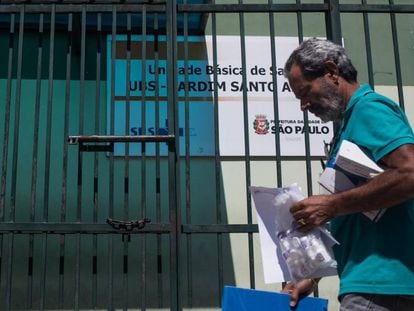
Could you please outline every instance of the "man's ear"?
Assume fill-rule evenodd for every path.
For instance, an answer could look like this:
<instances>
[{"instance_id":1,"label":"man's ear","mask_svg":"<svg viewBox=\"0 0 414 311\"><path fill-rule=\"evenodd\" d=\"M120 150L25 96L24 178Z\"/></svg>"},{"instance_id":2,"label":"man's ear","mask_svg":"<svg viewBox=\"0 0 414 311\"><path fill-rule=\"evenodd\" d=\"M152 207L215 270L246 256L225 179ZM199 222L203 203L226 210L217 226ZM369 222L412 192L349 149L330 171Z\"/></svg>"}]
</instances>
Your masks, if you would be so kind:
<instances>
[{"instance_id":1,"label":"man's ear","mask_svg":"<svg viewBox=\"0 0 414 311\"><path fill-rule=\"evenodd\" d=\"M333 61L329 60L327 61L325 61L325 66L326 74L328 74L328 78L332 79L332 81L336 84L338 83L339 77L339 69L338 67Z\"/></svg>"}]
</instances>

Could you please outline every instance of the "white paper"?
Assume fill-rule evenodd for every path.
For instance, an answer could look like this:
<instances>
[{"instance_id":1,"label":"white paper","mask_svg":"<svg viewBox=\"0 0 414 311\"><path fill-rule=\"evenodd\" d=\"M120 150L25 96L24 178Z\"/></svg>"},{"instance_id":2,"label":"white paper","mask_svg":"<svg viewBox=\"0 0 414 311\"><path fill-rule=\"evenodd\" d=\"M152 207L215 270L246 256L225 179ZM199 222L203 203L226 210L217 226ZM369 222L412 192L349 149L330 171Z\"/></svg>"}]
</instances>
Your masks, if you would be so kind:
<instances>
[{"instance_id":1,"label":"white paper","mask_svg":"<svg viewBox=\"0 0 414 311\"><path fill-rule=\"evenodd\" d=\"M274 220L276 216L274 205L272 203L275 197L280 191L280 189L260 187L250 187L251 192L255 203L257 214L257 220L258 224L264 275L264 282L267 284L284 282L290 279L289 271L282 258L278 256L276 237L276 224Z\"/></svg>"},{"instance_id":2,"label":"white paper","mask_svg":"<svg viewBox=\"0 0 414 311\"><path fill-rule=\"evenodd\" d=\"M342 192L355 187L356 185L342 172L328 166L322 173L319 178L318 183L323 187L330 193Z\"/></svg>"},{"instance_id":3,"label":"white paper","mask_svg":"<svg viewBox=\"0 0 414 311\"><path fill-rule=\"evenodd\" d=\"M380 167L361 150L359 146L347 140L343 140L337 154L334 165L334 168L328 167L324 170L317 182L322 186L321 190L321 194L331 193L341 192L358 186L364 183L368 180L385 171ZM377 222L382 216L385 213L386 209L380 209L362 213L372 221Z\"/></svg>"},{"instance_id":4,"label":"white paper","mask_svg":"<svg viewBox=\"0 0 414 311\"><path fill-rule=\"evenodd\" d=\"M347 140L343 140L342 142L335 160L335 165L339 166L342 169L350 173L367 179L375 175L383 172L383 169L380 167L363 152L359 147L359 146Z\"/></svg>"}]
</instances>

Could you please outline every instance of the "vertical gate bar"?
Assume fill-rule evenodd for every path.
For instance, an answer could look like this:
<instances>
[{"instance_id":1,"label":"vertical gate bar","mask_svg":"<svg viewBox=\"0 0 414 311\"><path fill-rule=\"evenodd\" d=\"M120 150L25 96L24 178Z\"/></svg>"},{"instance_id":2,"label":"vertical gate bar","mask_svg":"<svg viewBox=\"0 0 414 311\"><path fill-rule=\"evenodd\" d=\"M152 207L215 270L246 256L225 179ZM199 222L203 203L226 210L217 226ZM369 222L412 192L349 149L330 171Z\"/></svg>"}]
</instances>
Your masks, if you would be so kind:
<instances>
[{"instance_id":1,"label":"vertical gate bar","mask_svg":"<svg viewBox=\"0 0 414 311\"><path fill-rule=\"evenodd\" d=\"M146 71L146 60L147 56L146 52L147 48L147 37L146 20L147 18L146 5L143 5L141 15L142 13L142 28L141 53L142 57L141 63L142 67L141 71L142 75L142 83L143 87L141 93L141 124L143 131L143 135L146 135L147 130L146 117L146 86L147 82ZM147 194L146 179L147 170L146 169L146 144L144 141L141 145L142 149L141 150L141 218L146 217L147 200L146 198ZM146 240L146 235L144 234L140 236L142 241L141 254L141 306L142 310L146 310Z\"/></svg>"},{"instance_id":2,"label":"vertical gate bar","mask_svg":"<svg viewBox=\"0 0 414 311\"><path fill-rule=\"evenodd\" d=\"M275 41L276 39L275 29L274 14L271 12L269 12L270 41L271 44L272 82L274 86L273 95L273 101L274 119L276 127L275 136L275 148L276 170L276 177L277 187L282 187L283 183L282 176L282 168L281 161L282 163L281 154L280 143L279 120L279 100L278 96L277 73L277 57ZM269 5L273 3L273 0L268 0ZM286 284L282 281L282 287Z\"/></svg>"},{"instance_id":3,"label":"vertical gate bar","mask_svg":"<svg viewBox=\"0 0 414 311\"><path fill-rule=\"evenodd\" d=\"M8 65L7 74L7 86L5 104L4 134L3 147L2 168L0 202L0 220L4 221L6 212L5 208L6 190L8 154L10 123L11 91L12 93L12 72L15 29L15 14L12 14L10 19L9 40ZM5 299L5 311L10 310L11 284L11 277L12 277L10 269L10 252L12 251L12 247L10 247L10 238L12 234L7 234L7 249L8 247L7 260ZM3 253L3 247L4 233L1 236L1 263L2 263L4 254Z\"/></svg>"},{"instance_id":4,"label":"vertical gate bar","mask_svg":"<svg viewBox=\"0 0 414 311\"><path fill-rule=\"evenodd\" d=\"M126 69L126 85L125 116L125 135L129 135L130 131L130 108L131 110L130 93L131 69L131 15L129 12L127 15L127 30ZM129 205L129 166L130 146L127 142L125 145L125 155L124 178L124 192L123 213L124 221L128 220L129 215L128 211ZM126 310L128 309L128 249L129 237L123 239L123 259L124 257L123 266L123 309Z\"/></svg>"},{"instance_id":5,"label":"vertical gate bar","mask_svg":"<svg viewBox=\"0 0 414 311\"><path fill-rule=\"evenodd\" d=\"M36 196L37 186L36 188L37 181L38 159L39 128L40 108L42 76L42 65L43 39L43 29L44 15L42 12L39 17L38 36L37 61L36 84L35 104L33 132L32 165L31 192L30 222L34 222L35 220L36 201L37 195ZM31 310L32 306L33 274L34 235L30 233L29 238L28 270L27 295L27 308Z\"/></svg>"},{"instance_id":6,"label":"vertical gate bar","mask_svg":"<svg viewBox=\"0 0 414 311\"><path fill-rule=\"evenodd\" d=\"M0 199L0 220L4 222L5 216L5 205L6 191L8 152L9 141L10 121L11 92L12 86L12 74L13 56L15 28L15 14L11 14L10 20L9 37L8 58L7 81L6 91L5 106L5 114L3 126L3 141L2 164L1 178ZM0 247L0 252L2 249Z\"/></svg>"},{"instance_id":7,"label":"vertical gate bar","mask_svg":"<svg viewBox=\"0 0 414 311\"><path fill-rule=\"evenodd\" d=\"M154 13L154 58L155 76L154 78L156 82L155 85L155 128L157 134L160 128L159 115L160 111L159 84L159 52L158 37L159 33L158 20L158 13ZM155 146L155 153L156 157L155 161L156 187L156 222L159 223L162 221L161 206L160 164L160 145L157 143ZM163 299L162 256L162 235L157 232L157 270L158 308L162 308L163 304Z\"/></svg>"},{"instance_id":8,"label":"vertical gate bar","mask_svg":"<svg viewBox=\"0 0 414 311\"><path fill-rule=\"evenodd\" d=\"M175 136L174 143L169 143L168 154L169 186L169 217L171 225L170 240L170 306L171 310L181 310L180 290L179 281L180 262L179 261L180 247L179 243L180 239L181 222L180 209L180 189L179 184L180 180L179 175L180 170L179 167L179 140L177 136L179 132L177 128L178 124L177 85L176 69L177 53L177 31L176 0L167 1L166 23L167 41L167 85L168 125L169 133Z\"/></svg>"},{"instance_id":9,"label":"vertical gate bar","mask_svg":"<svg viewBox=\"0 0 414 311\"><path fill-rule=\"evenodd\" d=\"M304 128L305 156L306 169L307 191L307 196L311 196L313 192L312 189L312 172L310 156L310 152L309 129L309 124L308 111L305 110L303 113L304 124ZM299 12L297 12L297 22L299 42L303 42L303 25L302 14L299 10ZM301 2L300 0L296 0L297 5L298 4L302 3Z\"/></svg>"},{"instance_id":10,"label":"vertical gate bar","mask_svg":"<svg viewBox=\"0 0 414 311\"><path fill-rule=\"evenodd\" d=\"M185 140L185 195L186 223L190 225L192 220L191 209L191 179L190 175L191 171L190 166L190 137L189 133L190 129L189 123L190 115L190 106L188 98L189 96L189 92L188 87L185 87L184 92L184 106ZM193 283L192 278L192 246L191 233L186 233L187 262L187 282L188 308L192 308L193 303L192 299L193 297L192 286ZM184 63L185 72L184 77L184 85L188 86L189 77L188 72L189 53L188 48L188 13L183 13L183 31ZM188 1L184 0L184 4ZM182 59L178 59L179 62Z\"/></svg>"},{"instance_id":11,"label":"vertical gate bar","mask_svg":"<svg viewBox=\"0 0 414 311\"><path fill-rule=\"evenodd\" d=\"M309 125L309 115L307 110L303 111L304 126L305 154L306 171L307 189L307 196L311 196L313 194L312 183L312 171L310 155L310 148ZM303 42L303 26L302 13L297 11L297 22L299 42ZM318 287L316 287L313 292L315 297L318 297L319 295ZM326 18L327 23L331 22L332 18ZM297 0L297 4L300 4L301 0ZM338 0L331 0L336 1Z\"/></svg>"},{"instance_id":12,"label":"vertical gate bar","mask_svg":"<svg viewBox=\"0 0 414 311\"><path fill-rule=\"evenodd\" d=\"M275 135L275 149L276 171L276 179L277 187L283 187L282 173L280 141L279 122L280 118L279 113L279 99L278 95L277 72L278 70L277 65L277 56L275 40L276 40L274 14L275 13L269 12L270 43L271 45L271 60L272 72L273 94L273 105L274 115L273 115L276 128ZM270 6L273 2L272 0L267 0ZM282 287L285 285L282 283Z\"/></svg>"},{"instance_id":13,"label":"vertical gate bar","mask_svg":"<svg viewBox=\"0 0 414 311\"><path fill-rule=\"evenodd\" d=\"M0 193L0 221L4 222L5 218L5 211L6 187L7 175L8 153L9 142L10 120L11 95L12 83L13 54L14 46L15 24L15 14L11 14L10 19L9 37L8 56L7 79L6 91L5 106L5 113L3 126L4 126L3 146L2 159L2 163ZM2 270L4 253L3 255L3 246L4 234L0 234L0 275ZM9 277L6 271L6 282ZM2 278L0 278L0 283L1 285ZM7 297L6 295L5 300L7 302ZM7 295L7 289L5 294ZM7 311L7 304L6 309Z\"/></svg>"},{"instance_id":14,"label":"vertical gate bar","mask_svg":"<svg viewBox=\"0 0 414 311\"><path fill-rule=\"evenodd\" d=\"M13 267L12 263L13 253L14 238L14 234L15 233L11 232L7 234L7 243L6 245L8 250L7 255L7 264L6 285L6 289L5 310L7 311L12 310L11 300L12 290L12 267Z\"/></svg>"},{"instance_id":15,"label":"vertical gate bar","mask_svg":"<svg viewBox=\"0 0 414 311\"><path fill-rule=\"evenodd\" d=\"M17 157L19 149L19 137L21 104L22 73L22 58L24 39L25 8L23 4L20 11L19 36L18 49L17 68L15 98L15 114L14 118L13 147L12 175L11 185L10 212L9 216L11 221L15 221L16 195L17 183L18 157Z\"/></svg>"},{"instance_id":16,"label":"vertical gate bar","mask_svg":"<svg viewBox=\"0 0 414 311\"><path fill-rule=\"evenodd\" d=\"M42 249L41 268L40 289L40 305L39 310L45 310L45 306L46 286L46 279L47 251L48 233L43 233L41 234L42 240Z\"/></svg>"},{"instance_id":17,"label":"vertical gate bar","mask_svg":"<svg viewBox=\"0 0 414 311\"><path fill-rule=\"evenodd\" d=\"M397 85L399 102L400 107L404 110L405 109L404 100L403 85L401 71L400 54L399 49L398 34L396 22L396 18L395 13L391 12L390 11L391 24L392 36L393 40L394 56L396 72ZM394 1L393 0L389 0L389 5L394 5Z\"/></svg>"},{"instance_id":18,"label":"vertical gate bar","mask_svg":"<svg viewBox=\"0 0 414 311\"><path fill-rule=\"evenodd\" d=\"M308 196L312 195L312 173L310 156L310 152L309 129L309 122L308 111L305 110L303 113L304 123L304 130L305 152L306 173L307 185L307 194ZM299 42L302 42L304 38L303 37L303 23L302 14L299 10L297 13L297 22ZM296 0L296 3L299 4L302 2L300 0Z\"/></svg>"},{"instance_id":19,"label":"vertical gate bar","mask_svg":"<svg viewBox=\"0 0 414 311\"><path fill-rule=\"evenodd\" d=\"M249 189L251 182L250 150L249 128L248 123L249 123L247 90L247 88L243 88L243 108L244 130L245 155L244 158L245 163L246 183L246 188L247 218L248 224L252 224L252 214L251 195ZM239 12L240 33L241 59L241 67L243 68L242 81L243 85L247 85L247 75L246 71L247 67L246 62L246 52L244 18L244 12ZM250 280L250 285L253 290L255 287L255 275L254 260L253 237L253 233L249 231L248 236L249 266ZM243 4L243 0L239 0L238 3Z\"/></svg>"},{"instance_id":20,"label":"vertical gate bar","mask_svg":"<svg viewBox=\"0 0 414 311\"><path fill-rule=\"evenodd\" d=\"M117 43L116 39L117 23L117 7L113 4L112 11L112 30L111 34L112 38L111 57L111 91L110 114L110 135L114 135L115 101L115 77L116 79L115 69L116 47ZM108 264L108 300L107 305L109 310L114 310L113 283L114 274L113 267L113 253L114 235L109 233L108 246L109 257ZM114 214L114 156L112 151L109 156L109 213L109 218L113 218Z\"/></svg>"},{"instance_id":21,"label":"vertical gate bar","mask_svg":"<svg viewBox=\"0 0 414 311\"><path fill-rule=\"evenodd\" d=\"M81 136L84 132L84 120L85 98L85 73L86 33L86 5L83 3L81 13L81 31L80 62L80 78L79 119L79 132ZM81 239L81 233L76 233L76 242L75 285L74 310L79 310L80 306L80 292L81 294L80 285L81 284L80 277ZM82 210L83 188L83 153L78 151L78 178L77 199L76 222L82 222Z\"/></svg>"},{"instance_id":22,"label":"vertical gate bar","mask_svg":"<svg viewBox=\"0 0 414 311\"><path fill-rule=\"evenodd\" d=\"M48 95L46 123L45 157L45 162L44 191L43 195L44 201L43 213L42 218L43 222L48 222L49 204L50 176L51 143L51 138L53 99L53 79L54 63L55 17L55 3L51 7L50 31L49 42L50 40L49 51L48 78ZM47 258L47 253L48 233L42 233L42 254L40 286L40 309L44 310L45 306L46 286Z\"/></svg>"},{"instance_id":23,"label":"vertical gate bar","mask_svg":"<svg viewBox=\"0 0 414 311\"><path fill-rule=\"evenodd\" d=\"M100 131L100 103L101 99L100 95L101 81L101 68L102 46L102 14L98 12L97 17L97 29L96 38L97 42L96 59L96 77L95 100L95 128L94 130L96 135L99 135ZM92 307L96 308L98 304L97 277L97 246L98 248L97 234L93 234L92 245L93 249L92 266L93 279L92 282ZM94 154L94 193L93 216L93 224L98 222L99 191L98 193L99 177L99 156L96 151Z\"/></svg>"},{"instance_id":24,"label":"vertical gate bar","mask_svg":"<svg viewBox=\"0 0 414 311\"><path fill-rule=\"evenodd\" d=\"M222 218L221 181L220 153L219 134L219 113L218 74L216 70L214 70L213 75L213 86L214 84L213 93L214 117L214 135L215 151L214 155L215 171L215 189L216 195L215 199L216 211L216 220L218 224L222 224ZM219 232L217 235L217 254L218 276L219 300L222 295L223 281L223 235ZM212 43L213 65L215 69L218 63L217 58L217 26L216 13L212 13L211 19L212 31Z\"/></svg>"},{"instance_id":25,"label":"vertical gate bar","mask_svg":"<svg viewBox=\"0 0 414 311\"><path fill-rule=\"evenodd\" d=\"M277 55L275 41L276 40L275 29L274 14L271 12L269 12L270 41L271 49L271 60L272 72L273 94L273 99L274 121L277 129L279 124L279 100L278 95L277 72L278 70L277 65ZM281 161L280 138L280 133L278 129L275 132L275 151L276 167L277 187L282 187L282 170ZM272 0L268 0L269 5L271 5L273 1Z\"/></svg>"},{"instance_id":26,"label":"vertical gate bar","mask_svg":"<svg viewBox=\"0 0 414 311\"><path fill-rule=\"evenodd\" d=\"M54 55L55 33L55 4L53 4L51 12L50 29L49 61L48 68L48 100L47 104L46 137L45 146L46 150L45 155L45 175L44 198L43 221L48 222L49 206L49 201L50 173L51 148L52 122L53 97L54 87L53 83L54 75L53 77L54 67Z\"/></svg>"},{"instance_id":27,"label":"vertical gate bar","mask_svg":"<svg viewBox=\"0 0 414 311\"><path fill-rule=\"evenodd\" d=\"M328 11L325 15L325 19L327 27L327 39L331 40L331 41L336 43L342 45L342 38L341 23L339 5L339 0L324 0L328 5Z\"/></svg>"},{"instance_id":28,"label":"vertical gate bar","mask_svg":"<svg viewBox=\"0 0 414 311\"><path fill-rule=\"evenodd\" d=\"M72 32L73 13L68 14L67 37L66 60L65 92L64 121L64 127L63 140L65 141L69 133L69 112L71 83L71 72L72 40L73 35ZM63 143L63 153L62 176L62 192L61 197L60 220L62 223L66 221L67 187L68 165L68 145ZM59 289L58 291L59 295L58 306L62 309L64 305L64 275L65 255L65 234L60 235L59 248Z\"/></svg>"},{"instance_id":29,"label":"vertical gate bar","mask_svg":"<svg viewBox=\"0 0 414 311\"><path fill-rule=\"evenodd\" d=\"M24 33L25 7L23 4L20 9L19 18L20 18L19 27L18 47L16 84L15 113L14 124L13 155L12 168L11 185L10 208L9 218L11 222L15 222L15 214L17 174L17 167L19 138L20 118L20 108L22 73L22 60ZM11 303L12 291L13 247L14 249L14 234L12 231L8 236L8 252L6 294L6 304L5 309L9 311L12 307Z\"/></svg>"},{"instance_id":30,"label":"vertical gate bar","mask_svg":"<svg viewBox=\"0 0 414 311\"><path fill-rule=\"evenodd\" d=\"M369 83L373 89L375 87L374 83L375 85L373 74L372 53L371 50L371 43L369 26L368 13L367 12L363 12L364 33L365 37L366 52L368 71L368 75ZM367 0L362 0L362 4L367 4Z\"/></svg>"},{"instance_id":31,"label":"vertical gate bar","mask_svg":"<svg viewBox=\"0 0 414 311\"><path fill-rule=\"evenodd\" d=\"M342 40L341 19L339 7L339 0L325 0L325 3L328 3L328 12L325 13L325 17L327 38L333 42L341 45L343 44ZM317 285L314 291L314 296L317 297L319 296L319 288ZM334 130L334 136L337 126L337 122L333 122Z\"/></svg>"}]
</instances>

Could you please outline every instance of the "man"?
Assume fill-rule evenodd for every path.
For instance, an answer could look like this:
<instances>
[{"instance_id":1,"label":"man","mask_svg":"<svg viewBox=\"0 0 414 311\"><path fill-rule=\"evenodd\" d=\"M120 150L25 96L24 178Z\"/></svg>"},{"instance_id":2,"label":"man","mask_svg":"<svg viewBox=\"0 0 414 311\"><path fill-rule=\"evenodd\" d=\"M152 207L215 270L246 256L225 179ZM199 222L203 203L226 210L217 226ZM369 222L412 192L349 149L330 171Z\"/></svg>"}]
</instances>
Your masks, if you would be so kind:
<instances>
[{"instance_id":1,"label":"man","mask_svg":"<svg viewBox=\"0 0 414 311\"><path fill-rule=\"evenodd\" d=\"M367 85L360 86L357 81L357 72L342 47L329 41L314 38L303 42L292 54L285 65L285 74L295 95L300 101L301 109L309 111L325 121L336 121L339 126L331 147L330 160L334 159L342 140L346 139L356 144L368 154L368 156L384 168L384 172L362 185L346 191L329 195L315 195L301 201L292 206L290 210L300 225L300 230L305 232L330 221L331 231L340 244L333 247L338 266L338 273L340 280L339 298L341 305L340 310L395 310L402 311L414 309L414 135L411 127L399 106L387 98L376 93ZM291 294L291 306L295 305L300 297L311 293L318 280L305 279L296 284L288 283L282 291ZM386 209L384 215L376 222L372 221L361 212Z\"/></svg>"}]
</instances>

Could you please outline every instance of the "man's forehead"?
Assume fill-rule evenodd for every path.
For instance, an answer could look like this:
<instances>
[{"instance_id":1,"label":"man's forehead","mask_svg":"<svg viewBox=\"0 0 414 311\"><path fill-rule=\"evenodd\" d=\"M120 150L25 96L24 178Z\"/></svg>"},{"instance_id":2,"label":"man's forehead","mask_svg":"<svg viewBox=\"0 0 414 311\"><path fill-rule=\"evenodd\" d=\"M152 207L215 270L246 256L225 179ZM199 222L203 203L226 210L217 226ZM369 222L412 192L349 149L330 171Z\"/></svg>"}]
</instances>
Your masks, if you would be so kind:
<instances>
[{"instance_id":1,"label":"man's forehead","mask_svg":"<svg viewBox=\"0 0 414 311\"><path fill-rule=\"evenodd\" d=\"M295 80L300 80L304 79L304 78L301 66L295 63L294 63L291 68L288 77Z\"/></svg>"},{"instance_id":2,"label":"man's forehead","mask_svg":"<svg viewBox=\"0 0 414 311\"><path fill-rule=\"evenodd\" d=\"M307 81L306 80L303 75L303 74L302 70L300 66L296 64L293 64L289 73L288 77L289 83L291 87L294 92L295 93L299 92L302 88L304 88Z\"/></svg>"}]
</instances>

